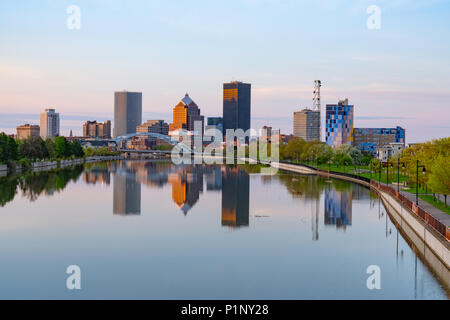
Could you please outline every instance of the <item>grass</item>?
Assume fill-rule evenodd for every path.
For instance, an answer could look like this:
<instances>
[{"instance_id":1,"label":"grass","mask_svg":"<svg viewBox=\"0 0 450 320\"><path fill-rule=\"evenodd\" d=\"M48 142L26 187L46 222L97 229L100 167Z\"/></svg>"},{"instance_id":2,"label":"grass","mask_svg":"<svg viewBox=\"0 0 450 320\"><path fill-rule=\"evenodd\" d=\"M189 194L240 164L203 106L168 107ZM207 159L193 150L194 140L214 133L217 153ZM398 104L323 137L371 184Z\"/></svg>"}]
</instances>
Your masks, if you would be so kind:
<instances>
[{"instance_id":1,"label":"grass","mask_svg":"<svg viewBox=\"0 0 450 320\"><path fill-rule=\"evenodd\" d=\"M316 168L327 171L328 170L343 173L352 174L370 179L384 183L387 183L387 172L385 169L381 174L381 180L379 172L371 172L355 173L355 169L358 169L370 171L370 166L359 165L355 166L354 165L350 166L341 166L324 164L318 165L320 166L315 165L313 166L312 163L307 163L307 164ZM397 183L398 179L397 175L397 171L395 170L389 170L389 183ZM400 174L400 183L408 182L408 177Z\"/></svg>"},{"instance_id":2,"label":"grass","mask_svg":"<svg viewBox=\"0 0 450 320\"><path fill-rule=\"evenodd\" d=\"M353 174L359 176L367 178L384 183L387 183L387 172L385 168L381 174L381 180L379 172L374 172L354 173L355 169L370 170L370 166L338 166L334 165L322 164L318 166L311 163L306 164L319 169L327 171L328 170L343 173ZM418 189L419 197L436 208L450 215L450 206L445 206L445 203L439 200L434 200L433 195L419 195L421 194L430 192L422 186ZM389 183L397 183L398 179L397 175L397 171L394 169L389 171ZM409 187L401 190L407 192L414 194L416 193L416 184L415 183L407 185ZM409 177L400 174L400 183L407 182L409 181ZM298 163L303 163L299 161Z\"/></svg>"},{"instance_id":3,"label":"grass","mask_svg":"<svg viewBox=\"0 0 450 320\"><path fill-rule=\"evenodd\" d=\"M449 215L450 215L450 206L445 206L445 204L444 202L437 199L435 200L433 196L431 195L419 195L419 199L420 198L433 206L438 209L444 212Z\"/></svg>"}]
</instances>

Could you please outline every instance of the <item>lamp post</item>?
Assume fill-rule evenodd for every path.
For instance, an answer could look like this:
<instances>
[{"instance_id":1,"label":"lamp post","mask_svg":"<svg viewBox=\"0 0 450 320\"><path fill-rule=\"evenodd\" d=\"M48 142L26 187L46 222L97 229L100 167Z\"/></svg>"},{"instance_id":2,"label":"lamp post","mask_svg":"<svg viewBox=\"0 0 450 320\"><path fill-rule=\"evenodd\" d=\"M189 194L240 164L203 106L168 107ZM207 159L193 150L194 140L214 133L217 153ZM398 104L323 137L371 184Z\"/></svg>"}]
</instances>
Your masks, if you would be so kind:
<instances>
[{"instance_id":1,"label":"lamp post","mask_svg":"<svg viewBox=\"0 0 450 320\"><path fill-rule=\"evenodd\" d=\"M400 163L402 164L402 169L405 169L405 164L404 162L400 162L400 157L399 156L397 160L398 164L397 170L398 176L398 180L397 178L398 186L397 191L400 192L400 175L399 177L400 171Z\"/></svg>"},{"instance_id":2,"label":"lamp post","mask_svg":"<svg viewBox=\"0 0 450 320\"><path fill-rule=\"evenodd\" d=\"M426 174L426 169L424 165L419 165L419 160L417 160L416 163L416 204L418 207L418 196L419 178L419 168L423 168L422 173L422 174Z\"/></svg>"},{"instance_id":3,"label":"lamp post","mask_svg":"<svg viewBox=\"0 0 450 320\"><path fill-rule=\"evenodd\" d=\"M387 186L389 183L389 166L392 170L393 173L393 165L389 160L386 162L387 172Z\"/></svg>"},{"instance_id":4,"label":"lamp post","mask_svg":"<svg viewBox=\"0 0 450 320\"><path fill-rule=\"evenodd\" d=\"M382 168L382 164L380 161L379 166L379 182L381 185L381 176Z\"/></svg>"}]
</instances>

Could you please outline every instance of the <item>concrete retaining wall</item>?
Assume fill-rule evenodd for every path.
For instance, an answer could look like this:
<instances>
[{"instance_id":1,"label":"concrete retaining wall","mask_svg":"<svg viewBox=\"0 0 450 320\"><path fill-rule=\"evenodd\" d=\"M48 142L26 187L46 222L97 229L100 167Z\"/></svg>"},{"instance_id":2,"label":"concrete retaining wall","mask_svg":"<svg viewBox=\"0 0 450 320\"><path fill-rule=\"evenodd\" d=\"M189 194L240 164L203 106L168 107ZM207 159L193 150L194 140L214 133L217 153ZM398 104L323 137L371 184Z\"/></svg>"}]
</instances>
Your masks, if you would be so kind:
<instances>
[{"instance_id":1,"label":"concrete retaining wall","mask_svg":"<svg viewBox=\"0 0 450 320\"><path fill-rule=\"evenodd\" d=\"M435 230L429 226L422 220L388 193L382 191L369 183L365 181L342 175L327 173L323 171L319 171L299 165L273 162L270 166L283 170L304 174L317 174L321 176L346 180L363 185L370 188L378 193L386 209L390 215L396 222L399 226L399 230L406 234L415 247L421 250L424 259L430 266L443 280L446 284L450 286L450 242Z\"/></svg>"},{"instance_id":2,"label":"concrete retaining wall","mask_svg":"<svg viewBox=\"0 0 450 320\"><path fill-rule=\"evenodd\" d=\"M404 225L403 222L406 222L410 229L415 232L420 239L432 250L435 255L441 259L446 268L450 269L450 243L442 238L442 236L429 226L423 223L419 218L409 211L409 209L405 208L393 197L389 194L384 192L378 191L379 195L380 195L386 208L393 217L398 216L402 218L397 221L400 225ZM388 206L386 206L387 202Z\"/></svg>"},{"instance_id":3,"label":"concrete retaining wall","mask_svg":"<svg viewBox=\"0 0 450 320\"><path fill-rule=\"evenodd\" d=\"M46 171L59 168L64 168L69 166L78 165L86 163L93 163L97 162L110 161L121 160L124 158L119 155L117 156L105 156L89 157L85 159L83 158L55 161L38 161L31 164L31 171L36 172ZM0 165L0 176L6 176L8 172L7 165ZM16 165L15 171L18 173L22 171L23 169L21 165Z\"/></svg>"}]
</instances>

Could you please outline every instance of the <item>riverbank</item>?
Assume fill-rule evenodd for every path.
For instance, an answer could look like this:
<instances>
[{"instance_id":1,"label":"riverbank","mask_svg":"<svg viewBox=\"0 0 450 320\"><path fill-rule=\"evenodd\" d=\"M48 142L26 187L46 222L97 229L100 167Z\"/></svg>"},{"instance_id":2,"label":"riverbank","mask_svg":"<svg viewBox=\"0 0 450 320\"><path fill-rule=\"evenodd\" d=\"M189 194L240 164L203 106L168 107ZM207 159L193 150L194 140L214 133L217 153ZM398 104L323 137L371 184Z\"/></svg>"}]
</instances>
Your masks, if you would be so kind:
<instances>
[{"instance_id":1,"label":"riverbank","mask_svg":"<svg viewBox=\"0 0 450 320\"><path fill-rule=\"evenodd\" d=\"M0 177L5 176L9 173L15 172L16 173L20 173L26 171L31 171L36 172L45 171L77 165L88 163L93 163L97 162L110 161L120 160L125 159L121 156L117 155L115 156L94 156L82 158L71 159L65 160L65 159L54 161L39 161L33 162L30 166L26 168L18 164L12 169L5 165L0 165Z\"/></svg>"},{"instance_id":2,"label":"riverbank","mask_svg":"<svg viewBox=\"0 0 450 320\"><path fill-rule=\"evenodd\" d=\"M415 237L410 237L412 241L416 238L426 245L440 261L441 267L437 267L437 272L442 269L449 273L450 267L450 221L447 221L445 216L436 216L437 212L428 212L421 207L421 203L417 206L405 196L388 186L369 179L348 174L319 170L305 165L280 162L272 162L272 166L279 169L302 174L310 174L346 180L363 185L374 191L379 195L392 219L401 227L406 224L410 230L414 231ZM440 271L443 276L450 280L450 274ZM419 248L421 243L417 243L414 247Z\"/></svg>"}]
</instances>

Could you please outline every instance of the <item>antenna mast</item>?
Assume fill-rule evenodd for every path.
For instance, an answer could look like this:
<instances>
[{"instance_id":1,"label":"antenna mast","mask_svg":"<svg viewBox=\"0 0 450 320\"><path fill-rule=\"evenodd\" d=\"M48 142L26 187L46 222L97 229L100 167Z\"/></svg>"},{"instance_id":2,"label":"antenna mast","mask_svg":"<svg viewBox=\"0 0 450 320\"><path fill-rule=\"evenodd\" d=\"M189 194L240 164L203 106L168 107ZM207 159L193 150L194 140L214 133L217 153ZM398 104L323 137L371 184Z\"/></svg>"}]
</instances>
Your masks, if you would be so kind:
<instances>
[{"instance_id":1,"label":"antenna mast","mask_svg":"<svg viewBox=\"0 0 450 320\"><path fill-rule=\"evenodd\" d=\"M314 88L313 95L314 93L313 101L313 105L312 110L315 111L321 111L321 100L320 95L321 81L319 80L315 80L314 83Z\"/></svg>"},{"instance_id":2,"label":"antenna mast","mask_svg":"<svg viewBox=\"0 0 450 320\"><path fill-rule=\"evenodd\" d=\"M320 114L318 115L319 121L319 141L321 141L321 132L322 134L321 127L321 104L320 89L322 85L321 82L321 80L315 80L314 83L314 88L313 95L314 93L313 99L313 103L312 110L317 112Z\"/></svg>"}]
</instances>

